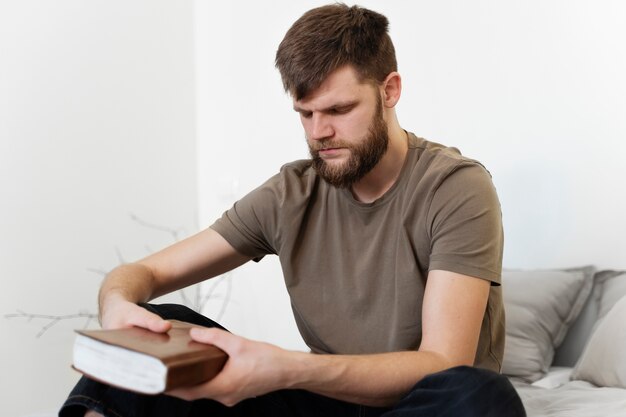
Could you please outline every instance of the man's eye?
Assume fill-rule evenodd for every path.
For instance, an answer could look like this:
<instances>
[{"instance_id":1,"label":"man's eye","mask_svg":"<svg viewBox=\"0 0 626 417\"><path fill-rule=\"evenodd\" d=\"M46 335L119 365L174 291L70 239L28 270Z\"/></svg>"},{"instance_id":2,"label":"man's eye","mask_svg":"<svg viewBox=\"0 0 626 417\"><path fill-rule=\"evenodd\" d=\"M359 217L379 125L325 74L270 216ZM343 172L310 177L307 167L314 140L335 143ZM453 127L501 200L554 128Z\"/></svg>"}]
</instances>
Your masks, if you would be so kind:
<instances>
[{"instance_id":1,"label":"man's eye","mask_svg":"<svg viewBox=\"0 0 626 417\"><path fill-rule=\"evenodd\" d=\"M344 107L339 107L331 109L331 114L339 115L348 113L352 108L351 106L348 106Z\"/></svg>"},{"instance_id":2,"label":"man's eye","mask_svg":"<svg viewBox=\"0 0 626 417\"><path fill-rule=\"evenodd\" d=\"M300 112L301 117L307 119L311 118L312 116L312 112Z\"/></svg>"}]
</instances>

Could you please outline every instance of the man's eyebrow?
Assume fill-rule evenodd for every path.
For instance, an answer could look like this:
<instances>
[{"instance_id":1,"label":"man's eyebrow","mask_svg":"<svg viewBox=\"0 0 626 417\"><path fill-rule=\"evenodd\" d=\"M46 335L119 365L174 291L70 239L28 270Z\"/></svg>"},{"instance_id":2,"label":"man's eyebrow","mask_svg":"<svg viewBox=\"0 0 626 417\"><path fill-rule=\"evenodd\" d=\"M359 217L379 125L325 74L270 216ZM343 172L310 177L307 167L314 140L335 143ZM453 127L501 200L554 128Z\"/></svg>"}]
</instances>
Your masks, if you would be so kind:
<instances>
[{"instance_id":1,"label":"man's eyebrow","mask_svg":"<svg viewBox=\"0 0 626 417\"><path fill-rule=\"evenodd\" d=\"M339 102L325 108L324 108L317 111L323 112L327 112L332 111L338 109L346 108L350 108L356 106L359 102L359 100L350 100L343 102ZM300 107L294 103L293 108L295 112L302 113L308 113L312 111Z\"/></svg>"}]
</instances>

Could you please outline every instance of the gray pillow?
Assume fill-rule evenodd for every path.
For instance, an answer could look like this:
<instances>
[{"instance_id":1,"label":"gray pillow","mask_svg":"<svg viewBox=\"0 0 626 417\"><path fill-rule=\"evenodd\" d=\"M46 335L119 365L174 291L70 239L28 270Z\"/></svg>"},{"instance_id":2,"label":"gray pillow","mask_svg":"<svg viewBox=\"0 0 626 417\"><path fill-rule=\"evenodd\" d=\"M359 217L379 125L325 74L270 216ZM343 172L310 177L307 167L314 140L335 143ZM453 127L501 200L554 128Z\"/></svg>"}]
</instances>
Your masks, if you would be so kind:
<instances>
[{"instance_id":1,"label":"gray pillow","mask_svg":"<svg viewBox=\"0 0 626 417\"><path fill-rule=\"evenodd\" d=\"M626 316L626 296L616 302L604 318L600 321L571 376L571 380L583 380L604 387L611 387L626 388L626 327L624 323Z\"/></svg>"},{"instance_id":2,"label":"gray pillow","mask_svg":"<svg viewBox=\"0 0 626 417\"><path fill-rule=\"evenodd\" d=\"M594 277L594 286L591 295L583 309L568 331L566 336L562 343L555 352L555 356L551 366L564 366L572 368L577 364L600 319L605 316L608 312L619 299L626 295L626 271L603 270L596 273Z\"/></svg>"},{"instance_id":3,"label":"gray pillow","mask_svg":"<svg viewBox=\"0 0 626 417\"><path fill-rule=\"evenodd\" d=\"M520 378L530 382L536 381L546 373L553 359L555 350L563 340L569 327L579 314L592 290L594 267L586 267L562 270L504 270L502 275L503 295L506 317L506 341L502 372L506 375Z\"/></svg>"},{"instance_id":4,"label":"gray pillow","mask_svg":"<svg viewBox=\"0 0 626 417\"><path fill-rule=\"evenodd\" d=\"M596 285L599 289L598 293L598 320L602 319L623 296L626 295L626 271L600 271L596 277Z\"/></svg>"}]
</instances>

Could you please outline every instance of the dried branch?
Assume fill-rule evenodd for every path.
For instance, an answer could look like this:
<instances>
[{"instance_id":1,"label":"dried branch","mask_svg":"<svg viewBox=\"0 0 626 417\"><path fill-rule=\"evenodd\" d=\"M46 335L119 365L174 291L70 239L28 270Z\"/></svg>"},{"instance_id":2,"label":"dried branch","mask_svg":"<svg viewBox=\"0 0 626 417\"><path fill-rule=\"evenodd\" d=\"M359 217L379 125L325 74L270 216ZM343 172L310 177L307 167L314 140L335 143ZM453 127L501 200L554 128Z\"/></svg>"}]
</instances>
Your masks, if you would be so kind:
<instances>
[{"instance_id":1,"label":"dried branch","mask_svg":"<svg viewBox=\"0 0 626 417\"><path fill-rule=\"evenodd\" d=\"M36 336L38 338L42 336L47 331L62 320L67 320L81 318L86 319L83 327L87 328L95 318L96 320L98 315L83 311L75 314L61 315L35 314L28 313L18 310L17 313L11 314L6 314L4 317L8 319L19 318L26 318L28 323L34 320L47 320L47 322L39 331Z\"/></svg>"},{"instance_id":2,"label":"dried branch","mask_svg":"<svg viewBox=\"0 0 626 417\"><path fill-rule=\"evenodd\" d=\"M196 285L193 299L192 301L183 289L179 291L184 304L198 312L202 312L209 301L213 299L223 299L222 304L219 312L215 320L220 321L230 301L232 289L232 283L230 278L232 271L219 277L214 278L208 291L204 296L202 296L200 287ZM83 311L74 314L60 315L36 314L28 313L18 310L17 313L4 315L5 319L24 318L29 322L33 320L46 320L47 322L40 330L36 336L38 338L61 321L81 318L85 319L84 328L88 327L93 320L97 319L98 315L94 313ZM175 242L179 241L181 234L185 232L184 228L175 229L151 223L144 220L130 212L130 218L141 226L169 234ZM87 268L88 271L97 274L103 278L109 272L101 268ZM119 264L124 264L126 261L119 247L115 246L115 251ZM224 296L216 295L215 293L220 285L224 280L226 283L226 292ZM154 251L146 244L146 249L150 254Z\"/></svg>"},{"instance_id":3,"label":"dried branch","mask_svg":"<svg viewBox=\"0 0 626 417\"><path fill-rule=\"evenodd\" d=\"M175 241L179 241L180 234L185 232L184 228L175 229L151 223L144 220L132 213L130 214L131 219L140 225L151 229L163 232L170 234Z\"/></svg>"},{"instance_id":4,"label":"dried branch","mask_svg":"<svg viewBox=\"0 0 626 417\"><path fill-rule=\"evenodd\" d=\"M87 268L87 271L95 273L103 277L107 275L108 272L106 270L99 268Z\"/></svg>"},{"instance_id":5,"label":"dried branch","mask_svg":"<svg viewBox=\"0 0 626 417\"><path fill-rule=\"evenodd\" d=\"M230 279L233 271L231 271L218 277L214 278L211 286L205 295L198 301L197 308L197 312L202 312L209 300L219 298L223 298L223 302L219 314L213 319L219 322L225 312L225 310L228 305L230 301L232 289L232 279ZM226 294L222 297L216 296L215 292L221 283L226 283Z\"/></svg>"}]
</instances>

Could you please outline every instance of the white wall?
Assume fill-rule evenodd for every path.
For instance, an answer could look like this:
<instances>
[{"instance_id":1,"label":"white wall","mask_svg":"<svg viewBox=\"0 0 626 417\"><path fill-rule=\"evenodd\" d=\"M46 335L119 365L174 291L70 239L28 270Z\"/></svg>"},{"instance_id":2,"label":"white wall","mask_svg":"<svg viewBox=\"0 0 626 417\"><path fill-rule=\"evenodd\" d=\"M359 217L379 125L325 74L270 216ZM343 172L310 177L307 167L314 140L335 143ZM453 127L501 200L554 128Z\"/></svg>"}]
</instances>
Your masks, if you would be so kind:
<instances>
[{"instance_id":1,"label":"white wall","mask_svg":"<svg viewBox=\"0 0 626 417\"><path fill-rule=\"evenodd\" d=\"M474 1L408 2L399 0L359 2L389 16L405 90L397 109L402 126L419 135L460 148L464 154L483 161L492 174L502 202L506 234L505 267L564 267L593 263L600 268L625 268L626 194L626 165L621 162L626 150L626 50L622 45L626 35L626 5L620 1ZM198 66L199 99L198 122L199 200L201 223L208 226L231 202L277 171L282 163L307 156L303 135L273 64L275 49L292 22L308 9L327 2L282 0L273 2L220 2L197 13L197 56L211 54L220 64ZM249 265L235 273L234 299L243 309L231 308L224 319L228 326L251 337L270 340L291 347L304 347L296 334L276 259L266 259L259 265ZM221 19L211 19L216 12Z\"/></svg>"},{"instance_id":2,"label":"white wall","mask_svg":"<svg viewBox=\"0 0 626 417\"><path fill-rule=\"evenodd\" d=\"M321 1L232 2L131 0L123 2L67 0L0 1L0 296L0 414L17 417L55 410L77 377L68 369L72 330L84 322L66 319L39 338L34 337L46 321L3 318L17 310L54 315L95 312L95 295L101 276L90 269L109 269L119 262L116 249L129 261L171 242L170 234L141 226L129 217L132 212L151 222L176 229L183 235L194 231L197 207L201 226L206 226L236 199L276 172L282 163L307 156L303 134L273 65L274 51L291 22ZM427 138L460 147L463 152L484 162L493 174L502 201L507 238L505 265L512 267L558 267L593 263L602 268L626 268L622 235L626 229L623 155L626 151L626 53L621 42L626 36L623 20L626 10L621 1L474 1L410 2L369 0L361 3L388 15L404 81L404 95L397 109L403 126ZM233 296L222 322L239 333L294 348L304 348L295 330L276 259L246 266L233 274ZM206 311L213 316L221 307L217 299ZM197 9L194 26L192 5Z\"/></svg>"},{"instance_id":3,"label":"white wall","mask_svg":"<svg viewBox=\"0 0 626 417\"><path fill-rule=\"evenodd\" d=\"M77 374L69 369L73 329L84 326L86 319L63 320L37 339L38 331L50 321L39 319L4 318L20 309L28 313L58 316L96 312L96 293L102 276L91 269L109 270L120 262L117 252L128 262L174 241L172 234L141 225L130 218L131 213L150 223L175 229L181 237L195 230L197 209L195 166L193 12L191 2L133 0L121 2L69 0L0 1L0 284L0 415L15 417L55 412L77 379Z\"/></svg>"},{"instance_id":4,"label":"white wall","mask_svg":"<svg viewBox=\"0 0 626 417\"><path fill-rule=\"evenodd\" d=\"M406 80L404 101L399 108L401 120L412 120L421 135L458 146L466 153L483 161L492 172L503 206L506 236L505 265L511 267L558 267L591 263L601 267L626 268L625 221L622 216L626 205L626 166L620 162L626 148L626 54L622 41L626 36L626 4L618 1L577 1L522 2L482 1L478 2L438 3L406 13L394 7L398 18L394 31Z\"/></svg>"}]
</instances>

